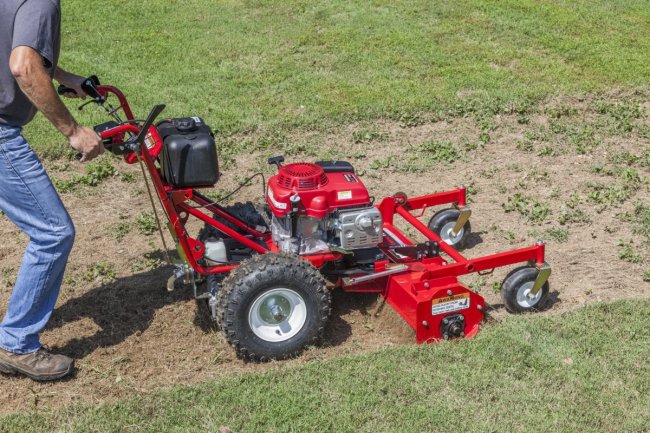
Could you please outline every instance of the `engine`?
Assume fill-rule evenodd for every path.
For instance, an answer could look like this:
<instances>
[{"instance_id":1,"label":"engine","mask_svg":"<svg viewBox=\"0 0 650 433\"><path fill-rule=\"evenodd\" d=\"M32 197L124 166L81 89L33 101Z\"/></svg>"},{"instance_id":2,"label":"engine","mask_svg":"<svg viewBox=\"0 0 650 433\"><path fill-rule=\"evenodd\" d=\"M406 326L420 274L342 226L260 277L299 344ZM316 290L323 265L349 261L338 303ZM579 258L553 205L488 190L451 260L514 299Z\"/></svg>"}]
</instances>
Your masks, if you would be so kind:
<instances>
[{"instance_id":1,"label":"engine","mask_svg":"<svg viewBox=\"0 0 650 433\"><path fill-rule=\"evenodd\" d=\"M351 251L376 247L382 240L383 233L381 212L373 206L366 188L349 163L340 161L321 161L314 163L295 163L279 166L278 174L270 178L266 198L272 213L272 222L271 227L273 239L281 250L298 254L310 254L330 251L334 249Z\"/></svg>"}]
</instances>

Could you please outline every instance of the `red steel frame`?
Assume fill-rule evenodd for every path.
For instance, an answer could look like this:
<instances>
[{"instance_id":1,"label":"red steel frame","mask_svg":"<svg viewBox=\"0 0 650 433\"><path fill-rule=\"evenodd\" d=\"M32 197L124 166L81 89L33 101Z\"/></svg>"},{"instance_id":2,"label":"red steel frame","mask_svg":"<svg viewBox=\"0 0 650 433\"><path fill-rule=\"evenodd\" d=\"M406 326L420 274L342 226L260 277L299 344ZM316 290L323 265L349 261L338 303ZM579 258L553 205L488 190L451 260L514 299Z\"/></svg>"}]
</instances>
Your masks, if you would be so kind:
<instances>
[{"instance_id":1,"label":"red steel frame","mask_svg":"<svg viewBox=\"0 0 650 433\"><path fill-rule=\"evenodd\" d=\"M541 242L533 246L472 259L467 259L452 247L448 245L418 219L428 207L452 203L458 207L466 206L466 189L461 187L454 190L410 198L396 196L384 198L377 207L383 216L383 228L405 246L416 245L394 225L395 215L400 216L429 240L438 243L439 247L454 263L450 263L441 256L403 262L408 267L403 272L347 286L341 278L336 285L350 292L379 292L393 308L416 330L416 338L419 343L440 339L440 323L442 316L433 316L431 310L432 300L459 295L468 297L472 308L463 312L470 324L464 332L469 338L478 331L478 325L483 318L484 302L480 296L458 283L456 276L491 270L495 268L528 261L539 267L544 263L544 246ZM228 272L236 267L236 263L204 267L198 263L204 252L203 244L188 234L184 226L190 215L199 219L255 251L262 253L279 251L272 241L270 232L261 232L247 225L193 189L174 188L166 183L161 177L154 158L145 145L141 145L141 159L146 167L169 220L172 231L190 266L201 275ZM104 98L110 93L116 95L128 120L134 120L129 104L121 91L113 86L99 86L98 90ZM339 260L344 256L336 252L301 256L320 269L326 262ZM135 123L127 123L101 133L103 139L107 139L128 133L137 134L139 130ZM214 213L247 233L242 235L199 209ZM386 260L375 262L375 272L385 271L391 265ZM161 140L153 125L150 132L155 140ZM419 211L417 217L411 211Z\"/></svg>"}]
</instances>

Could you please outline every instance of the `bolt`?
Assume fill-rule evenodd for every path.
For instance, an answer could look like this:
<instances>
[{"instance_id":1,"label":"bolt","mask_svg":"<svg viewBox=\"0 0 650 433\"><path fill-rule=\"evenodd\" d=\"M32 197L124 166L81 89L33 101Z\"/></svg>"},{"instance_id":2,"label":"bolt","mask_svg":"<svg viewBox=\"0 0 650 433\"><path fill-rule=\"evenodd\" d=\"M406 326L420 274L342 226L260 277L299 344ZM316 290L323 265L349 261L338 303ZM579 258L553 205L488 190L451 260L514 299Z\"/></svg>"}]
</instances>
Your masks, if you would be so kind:
<instances>
[{"instance_id":1,"label":"bolt","mask_svg":"<svg viewBox=\"0 0 650 433\"><path fill-rule=\"evenodd\" d=\"M425 288L429 288L430 286L431 285L427 282L425 282L424 285Z\"/></svg>"},{"instance_id":2,"label":"bolt","mask_svg":"<svg viewBox=\"0 0 650 433\"><path fill-rule=\"evenodd\" d=\"M449 336L446 332L443 336L444 341L445 340L448 340L449 338Z\"/></svg>"},{"instance_id":3,"label":"bolt","mask_svg":"<svg viewBox=\"0 0 650 433\"><path fill-rule=\"evenodd\" d=\"M546 243L542 240L537 240L536 244L539 245L543 245Z\"/></svg>"},{"instance_id":4,"label":"bolt","mask_svg":"<svg viewBox=\"0 0 650 433\"><path fill-rule=\"evenodd\" d=\"M482 305L477 305L477 309L480 311L484 310L483 309Z\"/></svg>"},{"instance_id":5,"label":"bolt","mask_svg":"<svg viewBox=\"0 0 650 433\"><path fill-rule=\"evenodd\" d=\"M428 329L429 327L429 325L427 321L425 320L422 321L422 326Z\"/></svg>"},{"instance_id":6,"label":"bolt","mask_svg":"<svg viewBox=\"0 0 650 433\"><path fill-rule=\"evenodd\" d=\"M448 296L452 296L453 292L450 290L448 290L447 293Z\"/></svg>"},{"instance_id":7,"label":"bolt","mask_svg":"<svg viewBox=\"0 0 650 433\"><path fill-rule=\"evenodd\" d=\"M442 321L443 324L447 324L448 323L448 319L446 318L445 317Z\"/></svg>"}]
</instances>

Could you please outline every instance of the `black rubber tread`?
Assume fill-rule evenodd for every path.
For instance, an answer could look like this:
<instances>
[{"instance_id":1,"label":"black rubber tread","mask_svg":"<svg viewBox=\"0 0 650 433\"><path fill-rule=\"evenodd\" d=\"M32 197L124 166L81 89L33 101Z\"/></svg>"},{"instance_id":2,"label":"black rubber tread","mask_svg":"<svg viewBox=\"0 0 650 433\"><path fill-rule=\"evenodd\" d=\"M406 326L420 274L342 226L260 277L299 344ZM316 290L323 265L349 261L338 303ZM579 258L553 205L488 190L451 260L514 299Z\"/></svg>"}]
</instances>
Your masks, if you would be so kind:
<instances>
[{"instance_id":1,"label":"black rubber tread","mask_svg":"<svg viewBox=\"0 0 650 433\"><path fill-rule=\"evenodd\" d=\"M252 256L231 272L225 280L217 296L217 324L228 343L233 347L239 357L246 360L263 362L297 357L306 347L319 344L331 312L331 292L327 289L325 280L319 271L308 262L294 255L283 253L268 253ZM299 293L307 304L307 319L301 331L287 341L274 343L265 341L256 336L248 325L248 314L250 306L263 291L280 286L289 288Z\"/></svg>"},{"instance_id":2,"label":"black rubber tread","mask_svg":"<svg viewBox=\"0 0 650 433\"><path fill-rule=\"evenodd\" d=\"M252 202L247 202L243 203L239 202L224 208L232 215L244 222L251 227L261 226L268 229L268 225L263 215ZM199 235L198 239L204 241L210 237L221 238L228 237L221 233L213 227L207 224L205 224ZM216 220L223 223L230 228L237 231L239 233L245 234L246 232L233 224L216 215L212 215Z\"/></svg>"},{"instance_id":3,"label":"black rubber tread","mask_svg":"<svg viewBox=\"0 0 650 433\"><path fill-rule=\"evenodd\" d=\"M443 227L450 222L454 222L457 221L460 214L459 210L452 208L448 208L440 211L433 215L428 224L428 228L439 236L440 236ZM465 247L468 238L471 231L471 225L469 219L463 227L464 231L463 236L459 242L452 246L455 250L460 250Z\"/></svg>"},{"instance_id":4,"label":"black rubber tread","mask_svg":"<svg viewBox=\"0 0 650 433\"><path fill-rule=\"evenodd\" d=\"M541 287L542 295L539 301L534 305L528 308L520 306L516 298L518 289L524 284L532 281L534 282L537 277L539 270L533 267L527 266L522 266L514 269L506 275L503 281L501 291L501 296L507 310L512 313L517 314L528 312L533 312L541 310L545 305L549 292L550 285L548 281Z\"/></svg>"}]
</instances>

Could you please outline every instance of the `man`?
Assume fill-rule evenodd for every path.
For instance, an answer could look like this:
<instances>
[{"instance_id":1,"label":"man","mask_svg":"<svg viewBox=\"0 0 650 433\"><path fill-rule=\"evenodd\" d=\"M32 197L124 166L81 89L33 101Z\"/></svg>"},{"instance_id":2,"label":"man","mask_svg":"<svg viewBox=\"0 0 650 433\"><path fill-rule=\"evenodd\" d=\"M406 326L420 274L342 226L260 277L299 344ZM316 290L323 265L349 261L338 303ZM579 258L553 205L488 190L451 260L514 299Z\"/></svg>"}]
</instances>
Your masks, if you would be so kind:
<instances>
[{"instance_id":1,"label":"man","mask_svg":"<svg viewBox=\"0 0 650 433\"><path fill-rule=\"evenodd\" d=\"M65 376L73 370L73 360L65 356L52 354L42 347L39 338L52 313L58 295L66 264L74 239L74 227L66 210L41 163L21 134L22 126L31 121L37 109L66 137L73 148L82 154L82 160L88 161L103 152L101 140L93 130L79 125L62 103L53 86L52 79L76 91L65 96L85 96L80 86L84 79L69 73L58 67L60 40L60 0L1 0L0 5L0 209L31 238L24 255L4 320L0 324L0 372L7 374L23 374L35 380L54 380Z\"/></svg>"}]
</instances>

